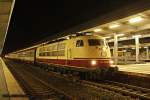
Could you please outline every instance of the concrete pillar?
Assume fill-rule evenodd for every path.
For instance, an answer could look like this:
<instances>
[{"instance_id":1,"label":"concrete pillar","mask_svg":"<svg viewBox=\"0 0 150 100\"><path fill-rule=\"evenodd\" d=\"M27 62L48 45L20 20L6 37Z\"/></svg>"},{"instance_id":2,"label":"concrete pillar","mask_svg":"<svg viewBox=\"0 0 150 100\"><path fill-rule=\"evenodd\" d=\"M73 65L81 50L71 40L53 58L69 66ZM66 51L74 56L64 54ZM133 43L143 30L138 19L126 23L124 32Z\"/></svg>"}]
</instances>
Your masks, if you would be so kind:
<instances>
[{"instance_id":1,"label":"concrete pillar","mask_svg":"<svg viewBox=\"0 0 150 100\"><path fill-rule=\"evenodd\" d=\"M146 59L149 59L149 47L147 47L146 50Z\"/></svg>"},{"instance_id":2,"label":"concrete pillar","mask_svg":"<svg viewBox=\"0 0 150 100\"><path fill-rule=\"evenodd\" d=\"M135 36L135 40L136 52L136 63L139 63L139 36L137 36L139 35Z\"/></svg>"},{"instance_id":3,"label":"concrete pillar","mask_svg":"<svg viewBox=\"0 0 150 100\"><path fill-rule=\"evenodd\" d=\"M116 33L114 33L114 53L113 51L114 55L114 64L117 65L118 61L118 38Z\"/></svg>"}]
</instances>

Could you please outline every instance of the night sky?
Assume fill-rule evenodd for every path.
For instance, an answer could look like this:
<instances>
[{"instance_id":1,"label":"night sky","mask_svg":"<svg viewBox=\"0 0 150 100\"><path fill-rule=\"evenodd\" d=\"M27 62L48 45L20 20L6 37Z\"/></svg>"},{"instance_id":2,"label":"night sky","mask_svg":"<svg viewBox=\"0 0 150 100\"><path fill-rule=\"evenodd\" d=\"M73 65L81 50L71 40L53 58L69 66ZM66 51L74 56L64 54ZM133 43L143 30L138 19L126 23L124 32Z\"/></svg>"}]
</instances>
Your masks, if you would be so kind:
<instances>
[{"instance_id":1,"label":"night sky","mask_svg":"<svg viewBox=\"0 0 150 100\"><path fill-rule=\"evenodd\" d=\"M110 12L124 6L137 2L138 0L87 0L16 0L16 2L13 13L12 17L7 36L5 44L3 53L6 53L21 49L22 48L27 47L47 37L49 37L56 36L58 32L59 33L74 26L78 25L85 22L89 20Z\"/></svg>"}]
</instances>

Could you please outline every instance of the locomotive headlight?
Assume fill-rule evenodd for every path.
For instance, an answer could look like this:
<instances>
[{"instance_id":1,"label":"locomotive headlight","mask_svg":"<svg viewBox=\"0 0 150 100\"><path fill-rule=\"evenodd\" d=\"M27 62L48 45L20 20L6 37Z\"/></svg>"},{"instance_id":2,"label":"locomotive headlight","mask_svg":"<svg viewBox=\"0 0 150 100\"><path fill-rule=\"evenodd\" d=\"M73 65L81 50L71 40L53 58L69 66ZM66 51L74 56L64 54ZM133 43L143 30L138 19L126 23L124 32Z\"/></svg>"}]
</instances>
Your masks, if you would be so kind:
<instances>
[{"instance_id":1,"label":"locomotive headlight","mask_svg":"<svg viewBox=\"0 0 150 100\"><path fill-rule=\"evenodd\" d=\"M93 66L96 65L97 62L94 60L92 60L91 63Z\"/></svg>"},{"instance_id":2,"label":"locomotive headlight","mask_svg":"<svg viewBox=\"0 0 150 100\"><path fill-rule=\"evenodd\" d=\"M112 64L115 62L111 60L110 59L109 63Z\"/></svg>"}]
</instances>

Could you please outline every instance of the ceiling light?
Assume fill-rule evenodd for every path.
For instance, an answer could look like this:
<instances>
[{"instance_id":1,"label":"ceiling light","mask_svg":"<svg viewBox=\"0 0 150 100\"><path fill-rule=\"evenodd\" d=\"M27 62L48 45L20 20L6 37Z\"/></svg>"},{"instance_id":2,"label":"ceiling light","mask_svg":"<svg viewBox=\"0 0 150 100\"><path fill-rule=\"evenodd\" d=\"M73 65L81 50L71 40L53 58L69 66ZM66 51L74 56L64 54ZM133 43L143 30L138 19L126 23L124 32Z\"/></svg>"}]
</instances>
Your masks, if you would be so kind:
<instances>
[{"instance_id":1,"label":"ceiling light","mask_svg":"<svg viewBox=\"0 0 150 100\"><path fill-rule=\"evenodd\" d=\"M140 16L136 17L129 19L129 23L135 23L140 22L144 19Z\"/></svg>"},{"instance_id":2,"label":"ceiling light","mask_svg":"<svg viewBox=\"0 0 150 100\"><path fill-rule=\"evenodd\" d=\"M141 37L141 35L134 35L132 36L133 38L137 37Z\"/></svg>"},{"instance_id":3,"label":"ceiling light","mask_svg":"<svg viewBox=\"0 0 150 100\"><path fill-rule=\"evenodd\" d=\"M108 37L104 37L105 39L112 38L110 36L106 36Z\"/></svg>"},{"instance_id":4,"label":"ceiling light","mask_svg":"<svg viewBox=\"0 0 150 100\"><path fill-rule=\"evenodd\" d=\"M119 27L121 25L119 24L114 24L109 26L110 29Z\"/></svg>"},{"instance_id":5,"label":"ceiling light","mask_svg":"<svg viewBox=\"0 0 150 100\"><path fill-rule=\"evenodd\" d=\"M94 32L98 32L102 31L102 29L95 29Z\"/></svg>"},{"instance_id":6,"label":"ceiling light","mask_svg":"<svg viewBox=\"0 0 150 100\"><path fill-rule=\"evenodd\" d=\"M120 38L120 40L124 40L128 38L127 37L124 37Z\"/></svg>"},{"instance_id":7,"label":"ceiling light","mask_svg":"<svg viewBox=\"0 0 150 100\"><path fill-rule=\"evenodd\" d=\"M117 34L117 36L124 36L126 34Z\"/></svg>"}]
</instances>

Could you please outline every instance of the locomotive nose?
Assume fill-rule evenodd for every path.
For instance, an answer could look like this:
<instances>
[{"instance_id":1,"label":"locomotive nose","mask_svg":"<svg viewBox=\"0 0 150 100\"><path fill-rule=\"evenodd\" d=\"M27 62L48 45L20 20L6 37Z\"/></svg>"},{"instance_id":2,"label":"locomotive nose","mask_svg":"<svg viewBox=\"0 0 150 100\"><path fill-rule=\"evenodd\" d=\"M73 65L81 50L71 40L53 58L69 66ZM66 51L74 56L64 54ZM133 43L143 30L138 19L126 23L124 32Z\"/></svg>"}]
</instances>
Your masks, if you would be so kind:
<instances>
[{"instance_id":1,"label":"locomotive nose","mask_svg":"<svg viewBox=\"0 0 150 100\"><path fill-rule=\"evenodd\" d=\"M104 45L103 47L99 47L100 56L103 57L107 57L107 49Z\"/></svg>"}]
</instances>

